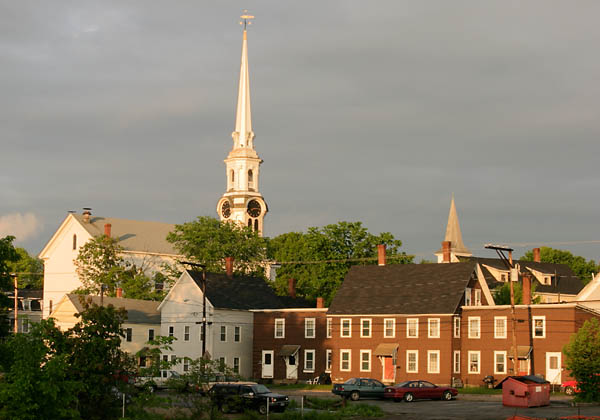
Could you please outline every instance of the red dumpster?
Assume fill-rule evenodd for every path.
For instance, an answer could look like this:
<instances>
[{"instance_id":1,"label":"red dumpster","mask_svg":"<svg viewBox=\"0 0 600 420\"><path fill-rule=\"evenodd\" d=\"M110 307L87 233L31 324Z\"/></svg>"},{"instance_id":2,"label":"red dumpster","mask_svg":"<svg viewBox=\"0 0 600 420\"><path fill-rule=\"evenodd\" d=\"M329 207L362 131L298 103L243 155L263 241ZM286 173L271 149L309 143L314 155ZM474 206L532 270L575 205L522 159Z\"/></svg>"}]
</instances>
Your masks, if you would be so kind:
<instances>
[{"instance_id":1,"label":"red dumpster","mask_svg":"<svg viewBox=\"0 0 600 420\"><path fill-rule=\"evenodd\" d=\"M545 406L550 404L550 383L542 378L531 375L526 376L511 376L507 377L500 383L495 388L502 388L503 392L503 405L513 407L532 407Z\"/></svg>"}]
</instances>

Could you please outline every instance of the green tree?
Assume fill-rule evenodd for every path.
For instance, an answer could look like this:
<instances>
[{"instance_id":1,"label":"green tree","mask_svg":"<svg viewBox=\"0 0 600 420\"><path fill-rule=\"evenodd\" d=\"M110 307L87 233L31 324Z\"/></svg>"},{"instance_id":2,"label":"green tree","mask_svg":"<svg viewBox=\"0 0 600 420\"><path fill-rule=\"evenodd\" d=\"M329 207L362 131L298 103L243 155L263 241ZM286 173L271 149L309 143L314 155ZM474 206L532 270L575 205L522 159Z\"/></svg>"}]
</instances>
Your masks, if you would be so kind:
<instances>
[{"instance_id":1,"label":"green tree","mask_svg":"<svg viewBox=\"0 0 600 420\"><path fill-rule=\"evenodd\" d=\"M16 237L11 236L7 236L3 238L0 238L0 337L4 337L8 332L9 324L7 319L8 309L11 304L10 300L3 292L13 290L14 286L11 271L12 264L19 260L19 255L12 243Z\"/></svg>"},{"instance_id":2,"label":"green tree","mask_svg":"<svg viewBox=\"0 0 600 420\"><path fill-rule=\"evenodd\" d=\"M574 334L572 335L568 344L564 347L563 352L567 357L565 367L570 371L570 375L576 379L580 391L576 396L577 399L590 402L593 401L600 402L600 323L597 318L592 318L584 323L582 327Z\"/></svg>"},{"instance_id":3,"label":"green tree","mask_svg":"<svg viewBox=\"0 0 600 420\"><path fill-rule=\"evenodd\" d=\"M153 279L147 276L142 267L137 266L131 262L125 260L122 256L123 249L118 243L117 239L103 235L92 239L80 248L78 256L74 261L79 278L83 285L74 292L85 294L100 294L103 285L106 296L116 296L116 288L122 288L126 298L149 300L161 300L166 293L161 289L157 289L153 286L158 282L163 283L166 278L158 272Z\"/></svg>"},{"instance_id":4,"label":"green tree","mask_svg":"<svg viewBox=\"0 0 600 420\"><path fill-rule=\"evenodd\" d=\"M568 265L578 278L579 277L585 285L592 279L592 276L600 271L600 265L598 265L592 260L587 261L584 257L574 255L569 251L556 249L549 247L540 247L540 258L542 262L561 264ZM531 250L526 252L521 259L527 261L533 261L533 250Z\"/></svg>"},{"instance_id":5,"label":"green tree","mask_svg":"<svg viewBox=\"0 0 600 420\"><path fill-rule=\"evenodd\" d=\"M275 286L279 294L286 294L288 278L297 279L297 294L310 299L323 297L327 303L330 303L349 269L352 265L377 263L377 244L386 244L388 264L413 263L413 257L400 250L402 242L387 232L376 235L371 233L359 222L340 222L322 227L310 227L307 232L289 232L268 240L268 253L270 258L282 263L281 268L278 268Z\"/></svg>"},{"instance_id":6,"label":"green tree","mask_svg":"<svg viewBox=\"0 0 600 420\"><path fill-rule=\"evenodd\" d=\"M204 216L194 221L175 226L175 230L167 235L167 240L172 243L181 254L192 261L206 265L208 272L224 272L224 261L226 257L233 257L235 261L234 268L236 272L247 274L251 273L258 274L264 270L261 264L266 259L266 241L250 228L231 222L222 222L212 217Z\"/></svg>"},{"instance_id":7,"label":"green tree","mask_svg":"<svg viewBox=\"0 0 600 420\"><path fill-rule=\"evenodd\" d=\"M43 286L43 273L44 269L43 262L41 259L31 256L24 248L18 247L15 250L19 256L19 260L12 262L8 265L10 272L17 273L18 277L19 288L41 289Z\"/></svg>"}]
</instances>

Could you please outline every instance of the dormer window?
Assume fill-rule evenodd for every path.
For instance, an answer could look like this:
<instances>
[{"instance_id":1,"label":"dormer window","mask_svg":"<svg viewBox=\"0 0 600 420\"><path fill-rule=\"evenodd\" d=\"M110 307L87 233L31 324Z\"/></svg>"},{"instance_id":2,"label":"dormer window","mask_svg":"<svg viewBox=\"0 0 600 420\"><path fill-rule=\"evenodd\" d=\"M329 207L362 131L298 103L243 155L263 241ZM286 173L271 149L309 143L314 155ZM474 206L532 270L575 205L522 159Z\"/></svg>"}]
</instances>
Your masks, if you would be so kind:
<instances>
[{"instance_id":1,"label":"dormer window","mask_svg":"<svg viewBox=\"0 0 600 420\"><path fill-rule=\"evenodd\" d=\"M508 280L508 273L502 272L501 275L501 281L503 282L507 282Z\"/></svg>"},{"instance_id":2,"label":"dormer window","mask_svg":"<svg viewBox=\"0 0 600 420\"><path fill-rule=\"evenodd\" d=\"M546 285L551 285L552 283L552 279L551 281L552 277L550 276L544 276L543 279L543 284Z\"/></svg>"}]
</instances>

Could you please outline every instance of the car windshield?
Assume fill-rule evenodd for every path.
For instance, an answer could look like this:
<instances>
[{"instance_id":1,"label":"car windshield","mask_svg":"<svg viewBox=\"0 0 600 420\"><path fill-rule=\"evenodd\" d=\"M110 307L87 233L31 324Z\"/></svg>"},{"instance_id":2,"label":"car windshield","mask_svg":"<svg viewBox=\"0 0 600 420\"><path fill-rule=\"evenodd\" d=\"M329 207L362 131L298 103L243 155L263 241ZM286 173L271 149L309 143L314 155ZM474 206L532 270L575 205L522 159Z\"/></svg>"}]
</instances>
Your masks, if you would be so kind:
<instances>
[{"instance_id":1,"label":"car windshield","mask_svg":"<svg viewBox=\"0 0 600 420\"><path fill-rule=\"evenodd\" d=\"M402 382L395 385L395 387L407 387L410 382L411 381L404 381L406 382Z\"/></svg>"},{"instance_id":2,"label":"car windshield","mask_svg":"<svg viewBox=\"0 0 600 420\"><path fill-rule=\"evenodd\" d=\"M270 393L271 391L266 387L263 385L259 384L257 385L253 385L252 388L257 394L261 394Z\"/></svg>"}]
</instances>

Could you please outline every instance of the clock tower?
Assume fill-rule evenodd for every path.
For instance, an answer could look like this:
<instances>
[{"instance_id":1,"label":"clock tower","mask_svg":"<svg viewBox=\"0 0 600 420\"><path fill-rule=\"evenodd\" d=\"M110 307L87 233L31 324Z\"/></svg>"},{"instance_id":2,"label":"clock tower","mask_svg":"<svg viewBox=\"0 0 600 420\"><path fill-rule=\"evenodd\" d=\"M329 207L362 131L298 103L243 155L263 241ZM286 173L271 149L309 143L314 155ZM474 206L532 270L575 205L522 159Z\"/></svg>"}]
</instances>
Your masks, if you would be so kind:
<instances>
[{"instance_id":1,"label":"clock tower","mask_svg":"<svg viewBox=\"0 0 600 420\"><path fill-rule=\"evenodd\" d=\"M235 129L232 134L233 146L227 157L224 161L226 165L227 189L217 204L217 211L221 221L232 221L250 227L262 236L264 217L269 209L259 190L260 166L262 162L254 148L254 134L252 128L247 43L247 26L253 17L246 13L242 15L243 35L241 61Z\"/></svg>"}]
</instances>

